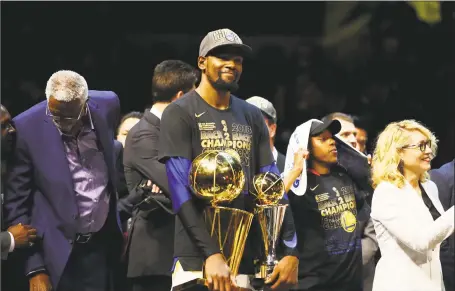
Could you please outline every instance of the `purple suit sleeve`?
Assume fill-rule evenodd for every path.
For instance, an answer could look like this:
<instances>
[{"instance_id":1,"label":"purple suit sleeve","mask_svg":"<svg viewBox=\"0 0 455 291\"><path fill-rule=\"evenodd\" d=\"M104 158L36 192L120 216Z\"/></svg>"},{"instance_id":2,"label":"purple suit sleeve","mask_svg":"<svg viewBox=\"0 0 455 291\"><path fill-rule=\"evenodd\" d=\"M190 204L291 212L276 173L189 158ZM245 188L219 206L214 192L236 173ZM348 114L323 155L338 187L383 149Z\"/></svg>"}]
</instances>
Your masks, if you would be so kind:
<instances>
[{"instance_id":1,"label":"purple suit sleeve","mask_svg":"<svg viewBox=\"0 0 455 291\"><path fill-rule=\"evenodd\" d=\"M5 221L7 226L15 225L19 223L26 224L31 224L30 214L32 209L31 201L34 194L32 184L33 171L31 162L25 150L22 141L18 138L9 174L7 178L5 192ZM34 270L40 269L44 269L44 261L41 254L41 251L36 244L35 246L29 249L29 255L26 260L25 269L25 274L27 274Z\"/></svg>"},{"instance_id":2,"label":"purple suit sleeve","mask_svg":"<svg viewBox=\"0 0 455 291\"><path fill-rule=\"evenodd\" d=\"M190 236L202 252L206 258L216 253L220 253L220 249L216 245L216 243L208 233L200 212L198 212L195 206L189 186L188 180L189 172L191 165L191 161L185 158L179 157L169 158L165 163L173 209L178 216L186 230Z\"/></svg>"},{"instance_id":3,"label":"purple suit sleeve","mask_svg":"<svg viewBox=\"0 0 455 291\"><path fill-rule=\"evenodd\" d=\"M282 226L281 235L281 242L282 242L281 246L283 250L284 256L298 256L297 247L297 237L291 208L287 207L285 215ZM272 164L260 168L260 173L268 172L272 172L280 176L280 172L274 161ZM282 204L289 204L287 193L285 193L282 200L279 202Z\"/></svg>"}]
</instances>

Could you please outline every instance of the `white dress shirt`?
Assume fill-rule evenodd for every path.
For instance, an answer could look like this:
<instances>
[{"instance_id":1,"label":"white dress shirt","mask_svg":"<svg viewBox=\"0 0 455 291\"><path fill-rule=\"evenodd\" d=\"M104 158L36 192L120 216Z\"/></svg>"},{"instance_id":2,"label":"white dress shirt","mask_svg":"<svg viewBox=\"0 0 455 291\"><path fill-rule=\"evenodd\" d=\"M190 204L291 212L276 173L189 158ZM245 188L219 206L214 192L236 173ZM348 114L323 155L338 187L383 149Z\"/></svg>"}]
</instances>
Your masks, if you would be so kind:
<instances>
[{"instance_id":1,"label":"white dress shirt","mask_svg":"<svg viewBox=\"0 0 455 291\"><path fill-rule=\"evenodd\" d=\"M273 146L272 152L275 162L277 161L278 153L277 149L274 147Z\"/></svg>"},{"instance_id":2,"label":"white dress shirt","mask_svg":"<svg viewBox=\"0 0 455 291\"><path fill-rule=\"evenodd\" d=\"M160 119L161 121L162 112L161 112L158 110L157 110L155 106L152 106L151 110L150 108L150 112Z\"/></svg>"},{"instance_id":3,"label":"white dress shirt","mask_svg":"<svg viewBox=\"0 0 455 291\"><path fill-rule=\"evenodd\" d=\"M8 232L11 238L11 242L9 250L9 252L12 252L14 250L15 246L15 240L13 235L9 232Z\"/></svg>"}]
</instances>

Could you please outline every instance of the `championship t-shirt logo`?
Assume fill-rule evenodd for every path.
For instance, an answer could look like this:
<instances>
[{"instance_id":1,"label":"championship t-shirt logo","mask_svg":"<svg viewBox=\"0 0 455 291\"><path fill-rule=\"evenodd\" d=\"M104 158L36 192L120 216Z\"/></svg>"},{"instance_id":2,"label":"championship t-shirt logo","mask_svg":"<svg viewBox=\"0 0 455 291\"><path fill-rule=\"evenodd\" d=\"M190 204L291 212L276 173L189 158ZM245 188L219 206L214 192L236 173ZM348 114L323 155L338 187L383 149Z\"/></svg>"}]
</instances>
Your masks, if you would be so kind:
<instances>
[{"instance_id":1,"label":"championship t-shirt logo","mask_svg":"<svg viewBox=\"0 0 455 291\"><path fill-rule=\"evenodd\" d=\"M201 145L204 151L209 150L223 150L228 148L236 151L239 155L244 166L248 167L250 163L250 155L252 139L252 128L248 125L233 123L229 125L226 120L220 120L220 126L213 122L209 123L198 123L198 125L200 132Z\"/></svg>"},{"instance_id":2,"label":"championship t-shirt logo","mask_svg":"<svg viewBox=\"0 0 455 291\"><path fill-rule=\"evenodd\" d=\"M353 232L355 229L357 224L356 215L356 203L354 193L352 186L347 186L340 189L333 187L332 190L336 195L329 200L329 193L319 193L314 196L318 206L321 216L322 227L327 230L340 228L349 233Z\"/></svg>"}]
</instances>

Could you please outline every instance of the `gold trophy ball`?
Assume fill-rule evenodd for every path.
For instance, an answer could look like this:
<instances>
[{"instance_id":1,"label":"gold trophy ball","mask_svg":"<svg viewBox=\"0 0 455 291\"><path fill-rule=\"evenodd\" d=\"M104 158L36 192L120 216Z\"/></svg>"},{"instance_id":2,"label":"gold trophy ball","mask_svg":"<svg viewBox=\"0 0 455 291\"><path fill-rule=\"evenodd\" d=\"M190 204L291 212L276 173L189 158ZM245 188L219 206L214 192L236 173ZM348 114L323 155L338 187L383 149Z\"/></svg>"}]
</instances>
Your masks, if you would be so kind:
<instances>
[{"instance_id":1,"label":"gold trophy ball","mask_svg":"<svg viewBox=\"0 0 455 291\"><path fill-rule=\"evenodd\" d=\"M202 153L193 160L190 171L189 178L189 184L193 192L196 196L210 201L213 206L223 202L231 202L240 194L244 187L245 181L245 177L239 155L234 151L209 150Z\"/></svg>"},{"instance_id":2,"label":"gold trophy ball","mask_svg":"<svg viewBox=\"0 0 455 291\"><path fill-rule=\"evenodd\" d=\"M254 190L253 195L255 195L260 205L277 205L280 199L284 196L285 188L284 183L280 176L272 172L268 172L255 175L253 179L253 188Z\"/></svg>"}]
</instances>

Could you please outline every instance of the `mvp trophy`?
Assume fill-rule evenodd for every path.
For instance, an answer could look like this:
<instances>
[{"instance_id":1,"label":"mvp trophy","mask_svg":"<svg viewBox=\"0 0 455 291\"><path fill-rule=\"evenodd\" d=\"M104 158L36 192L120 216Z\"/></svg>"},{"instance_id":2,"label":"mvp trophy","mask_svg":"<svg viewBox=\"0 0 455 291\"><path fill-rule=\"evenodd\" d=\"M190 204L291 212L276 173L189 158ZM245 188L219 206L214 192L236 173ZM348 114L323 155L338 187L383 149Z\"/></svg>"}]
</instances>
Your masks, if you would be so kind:
<instances>
[{"instance_id":1,"label":"mvp trophy","mask_svg":"<svg viewBox=\"0 0 455 291\"><path fill-rule=\"evenodd\" d=\"M267 172L256 175L253 179L253 185L256 197L258 203L255 211L261 230L264 247L264 256L260 262L258 274L256 276L260 281L257 287L260 289L264 289L264 283L270 276L273 272L275 266L278 262L276 253L276 249L286 209L288 205L280 205L279 202L284 195L285 188L281 177L271 172Z\"/></svg>"},{"instance_id":2,"label":"mvp trophy","mask_svg":"<svg viewBox=\"0 0 455 291\"><path fill-rule=\"evenodd\" d=\"M239 155L233 150L220 151L216 150L212 150L204 152L193 160L189 177L189 184L193 192L198 197L210 201L210 205L204 209L204 219L209 233L216 241L222 254L234 277L238 274L240 263L242 258L247 237L254 215L249 212L238 209L220 206L232 201L240 194L244 187L245 181L245 176L242 167ZM172 291L186 291L207 290L207 285L204 271L203 278L193 280L174 287ZM237 288L236 290L250 291L250 289L242 288Z\"/></svg>"}]
</instances>

